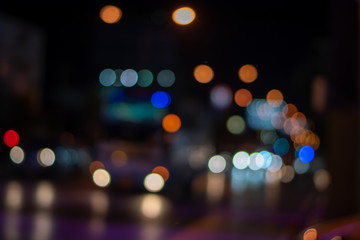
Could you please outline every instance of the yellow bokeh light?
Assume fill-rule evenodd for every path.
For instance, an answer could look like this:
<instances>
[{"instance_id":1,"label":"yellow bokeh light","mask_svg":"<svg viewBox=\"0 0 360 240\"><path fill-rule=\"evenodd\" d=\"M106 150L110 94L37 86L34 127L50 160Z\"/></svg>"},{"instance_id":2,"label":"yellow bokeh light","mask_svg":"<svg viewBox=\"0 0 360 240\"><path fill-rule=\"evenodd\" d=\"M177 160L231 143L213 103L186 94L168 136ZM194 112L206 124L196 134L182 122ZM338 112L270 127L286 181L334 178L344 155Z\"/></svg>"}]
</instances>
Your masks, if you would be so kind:
<instances>
[{"instance_id":1,"label":"yellow bokeh light","mask_svg":"<svg viewBox=\"0 0 360 240\"><path fill-rule=\"evenodd\" d=\"M147 175L144 180L144 185L145 189L149 191L150 192L159 192L164 186L164 180L162 176L156 173L151 173Z\"/></svg>"},{"instance_id":2,"label":"yellow bokeh light","mask_svg":"<svg viewBox=\"0 0 360 240\"><path fill-rule=\"evenodd\" d=\"M95 170L92 177L95 184L100 187L105 187L109 185L111 181L111 178L109 173L104 169L98 169L96 170Z\"/></svg>"},{"instance_id":3,"label":"yellow bokeh light","mask_svg":"<svg viewBox=\"0 0 360 240\"><path fill-rule=\"evenodd\" d=\"M194 10L192 8L188 7L181 7L183 8L179 8L173 12L172 17L173 21L178 24L181 25L187 25L194 21L196 15Z\"/></svg>"},{"instance_id":4,"label":"yellow bokeh light","mask_svg":"<svg viewBox=\"0 0 360 240\"><path fill-rule=\"evenodd\" d=\"M254 82L257 78L258 76L258 72L255 66L254 66L250 64L246 64L241 67L238 72L239 78L245 83L250 83Z\"/></svg>"},{"instance_id":5,"label":"yellow bokeh light","mask_svg":"<svg viewBox=\"0 0 360 240\"><path fill-rule=\"evenodd\" d=\"M246 126L245 121L241 116L237 115L232 115L234 116L229 117L226 123L227 130L231 133L234 134L240 134L244 132Z\"/></svg>"},{"instance_id":6,"label":"yellow bokeh light","mask_svg":"<svg viewBox=\"0 0 360 240\"><path fill-rule=\"evenodd\" d=\"M111 5L105 5L100 11L100 17L105 23L112 24L118 22L121 18L122 17L122 13L121 9L115 6Z\"/></svg>"},{"instance_id":7,"label":"yellow bokeh light","mask_svg":"<svg viewBox=\"0 0 360 240\"><path fill-rule=\"evenodd\" d=\"M283 100L284 100L283 95L280 90L275 89L273 89L269 91L266 96L266 99L269 105L271 105L273 107L278 107L282 104Z\"/></svg>"},{"instance_id":8,"label":"yellow bokeh light","mask_svg":"<svg viewBox=\"0 0 360 240\"><path fill-rule=\"evenodd\" d=\"M201 83L206 83L210 82L213 78L214 77L214 73L211 67L207 66L209 65L201 64L203 65L199 65L196 67L195 68L193 73L196 80Z\"/></svg>"},{"instance_id":9,"label":"yellow bokeh light","mask_svg":"<svg viewBox=\"0 0 360 240\"><path fill-rule=\"evenodd\" d=\"M234 95L234 100L237 105L241 107L247 107L252 101L252 95L250 91L246 89L240 89L236 91Z\"/></svg>"},{"instance_id":10,"label":"yellow bokeh light","mask_svg":"<svg viewBox=\"0 0 360 240\"><path fill-rule=\"evenodd\" d=\"M165 131L172 133L176 132L180 129L181 125L181 119L175 114L168 114L163 118L162 125Z\"/></svg>"}]
</instances>

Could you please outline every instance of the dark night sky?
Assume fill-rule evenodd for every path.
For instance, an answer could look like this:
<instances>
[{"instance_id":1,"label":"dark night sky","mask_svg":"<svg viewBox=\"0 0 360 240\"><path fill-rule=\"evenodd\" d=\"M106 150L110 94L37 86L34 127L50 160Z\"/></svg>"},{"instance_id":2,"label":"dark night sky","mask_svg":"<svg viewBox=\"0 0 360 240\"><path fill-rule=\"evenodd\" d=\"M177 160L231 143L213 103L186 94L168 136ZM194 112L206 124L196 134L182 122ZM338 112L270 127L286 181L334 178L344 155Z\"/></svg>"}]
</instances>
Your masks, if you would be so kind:
<instances>
[{"instance_id":1,"label":"dark night sky","mask_svg":"<svg viewBox=\"0 0 360 240\"><path fill-rule=\"evenodd\" d=\"M173 69L177 75L177 82L172 93L180 96L208 98L208 93L211 87L218 83L228 83L234 90L245 87L253 92L254 97L263 98L270 89L277 88L283 91L285 100L296 104L302 112L309 112L310 81L318 74L329 75L329 65L331 22L331 6L329 1L262 1L193 1L189 2L147 1L106 2L100 1L62 1L45 3L10 1L2 8L1 12L24 20L42 28L46 35L45 77L43 86L45 109L51 110L55 101L54 94L65 89L80 95L91 92L98 86L98 73L105 68L148 68L156 72L164 68ZM188 5L194 8L197 13L197 17L194 23L188 26L178 26L170 20L172 11L182 5ZM124 15L119 23L112 25L105 24L98 18L99 9L106 4L115 4L123 10ZM193 80L192 71L195 66L205 62L214 68L215 79L207 86L201 86ZM258 68L259 78L254 83L247 85L239 81L237 74L239 67L249 62ZM163 22L157 25L151 20L155 13L162 17Z\"/></svg>"}]
</instances>

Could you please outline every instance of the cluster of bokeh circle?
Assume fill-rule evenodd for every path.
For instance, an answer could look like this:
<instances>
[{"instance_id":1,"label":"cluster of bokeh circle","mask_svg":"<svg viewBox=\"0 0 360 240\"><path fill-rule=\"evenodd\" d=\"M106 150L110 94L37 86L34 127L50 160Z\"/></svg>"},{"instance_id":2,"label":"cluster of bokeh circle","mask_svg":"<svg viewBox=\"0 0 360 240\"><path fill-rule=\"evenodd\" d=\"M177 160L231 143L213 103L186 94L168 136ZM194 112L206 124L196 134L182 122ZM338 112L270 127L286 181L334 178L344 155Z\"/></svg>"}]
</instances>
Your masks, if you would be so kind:
<instances>
[{"instance_id":1,"label":"cluster of bokeh circle","mask_svg":"<svg viewBox=\"0 0 360 240\"><path fill-rule=\"evenodd\" d=\"M291 182L294 173L303 174L309 169L309 164L315 158L315 151L319 148L320 140L317 134L311 130L305 114L299 111L294 104L285 102L283 93L277 89L270 89L264 98L254 98L250 90L244 87L235 91L228 85L224 83L219 83L210 90L209 97L212 105L217 109L225 109L234 103L239 107L245 109L247 114L252 118L247 119L239 114L229 116L226 122L226 128L231 134L238 135L243 134L248 125L254 129L260 126L260 137L262 142L266 147L261 150L250 153L241 150L232 156L232 163L234 168L239 170L248 169L255 171L266 168L266 179L283 179L283 182ZM155 109L164 109L169 107L173 100L171 96L166 89L172 87L176 81L176 75L171 69L163 69L155 75L150 69L142 69L138 71L131 69L117 69L105 68L99 74L99 82L102 87L114 87L126 89L136 87L147 88L156 82L161 89L152 93L149 101ZM165 166L156 166L144 179L144 186L147 191L158 192L162 190L165 183L171 175ZM4 135L4 142L10 149L10 159L17 164L21 164L25 158L25 153L22 148L18 146L20 138L17 132L9 129ZM92 161L89 166L93 182L99 187L107 187L111 182L111 176L101 161ZM194 67L192 74L194 79L199 83L203 85L210 83L214 79L215 75L213 68L206 64L200 64ZM162 119L161 125L164 131L170 134L178 132L182 126L181 117L175 113L166 113ZM100 11L100 18L107 24L117 23L123 16L122 10L114 5L106 5ZM194 21L196 15L194 10L188 7L184 7L173 11L172 20L179 25L187 25ZM238 70L237 75L243 84L250 84L257 80L259 76L257 68L251 64L244 64ZM213 173L223 173L226 168L227 160L220 154L216 154L208 159L208 169ZM55 153L49 148L43 148L38 151L37 161L43 167L51 167L55 161ZM292 144L295 154L292 166L283 164L282 157L288 153ZM330 175L324 170L317 177L328 185ZM267 124L266 128L261 129L262 125L252 125L252 119L263 121ZM285 136L279 137L278 131Z\"/></svg>"}]
</instances>

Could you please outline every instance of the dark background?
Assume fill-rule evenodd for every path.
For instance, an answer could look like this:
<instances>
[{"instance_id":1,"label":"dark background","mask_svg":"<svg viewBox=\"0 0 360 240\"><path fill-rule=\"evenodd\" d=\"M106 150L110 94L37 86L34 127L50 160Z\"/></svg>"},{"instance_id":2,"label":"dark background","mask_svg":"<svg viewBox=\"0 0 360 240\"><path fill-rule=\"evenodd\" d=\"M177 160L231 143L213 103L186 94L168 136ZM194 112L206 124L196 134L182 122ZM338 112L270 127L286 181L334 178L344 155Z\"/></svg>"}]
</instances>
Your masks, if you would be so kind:
<instances>
[{"instance_id":1,"label":"dark background","mask_svg":"<svg viewBox=\"0 0 360 240\"><path fill-rule=\"evenodd\" d=\"M263 98L270 89L276 88L282 91L287 102L293 103L312 120L321 139L321 152L332 177L332 187L329 191L329 202L327 215L331 217L342 216L357 212L360 192L355 183L359 181L358 128L358 3L352 0L314 1L260 1L193 1L189 2L149 1L54 1L43 3L31 1L8 1L0 3L0 14L16 19L36 27L44 34L42 73L39 83L35 111L31 100L14 97L4 86L1 107L5 110L0 121L2 133L11 128L19 129L33 146L39 145L44 141L56 143L63 131L71 132L85 145L93 145L99 140L114 135L130 141L145 141L157 131L158 123L140 126L127 123L109 124L99 115L100 107L98 75L103 68L148 68L155 71L170 67L177 75L177 82L171 90L175 100L170 110L190 117L183 123L190 128L196 128L197 112L209 107L208 91L217 83L227 83L234 89L246 87L258 98ZM324 76L329 86L326 112L315 113L310 105L311 82L318 75ZM193 7L197 14L195 21L187 26L178 26L170 20L172 11L183 4ZM113 4L123 9L123 17L117 24L109 25L101 21L98 14L100 8L106 4ZM209 85L204 86L195 82L192 75L193 67L203 62L214 68L215 78ZM247 85L239 81L237 74L239 67L248 63L256 65L260 76L254 83ZM235 112L234 107L214 115L220 116ZM6 148L2 146L3 158L7 155ZM220 136L215 142L225 141ZM201 119L204 123L210 119ZM197 107L193 106L194 102L198 103ZM251 132L249 138L255 133Z\"/></svg>"}]
</instances>

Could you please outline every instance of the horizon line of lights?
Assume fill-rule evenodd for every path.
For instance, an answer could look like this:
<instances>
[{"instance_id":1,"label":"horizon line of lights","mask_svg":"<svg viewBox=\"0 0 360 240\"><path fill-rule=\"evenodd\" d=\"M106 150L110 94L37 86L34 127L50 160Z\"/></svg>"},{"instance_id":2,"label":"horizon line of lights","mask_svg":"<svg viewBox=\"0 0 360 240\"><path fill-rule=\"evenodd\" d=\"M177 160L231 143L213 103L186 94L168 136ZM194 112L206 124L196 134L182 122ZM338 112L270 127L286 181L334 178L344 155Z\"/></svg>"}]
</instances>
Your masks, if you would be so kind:
<instances>
[{"instance_id":1,"label":"horizon line of lights","mask_svg":"<svg viewBox=\"0 0 360 240\"><path fill-rule=\"evenodd\" d=\"M100 9L99 16L102 21L108 24L115 24L120 21L123 15L123 11L118 7L114 5L109 5L104 6ZM185 7L181 7L174 10L170 18L174 21L173 22L179 25L187 25L193 22L196 16L196 15L195 11L191 8L186 6Z\"/></svg>"},{"instance_id":2,"label":"horizon line of lights","mask_svg":"<svg viewBox=\"0 0 360 240\"><path fill-rule=\"evenodd\" d=\"M110 86L118 87L122 87L129 88L137 86L135 85L145 88L150 86L154 81L154 75L152 71L145 68L138 71L131 68L125 69L126 70L120 69L104 68L100 73L98 79L100 84L104 87L112 87ZM157 83L160 87L167 88L171 87L175 84L176 80L176 75L172 70L168 69L162 69L157 73L156 78Z\"/></svg>"}]
</instances>

